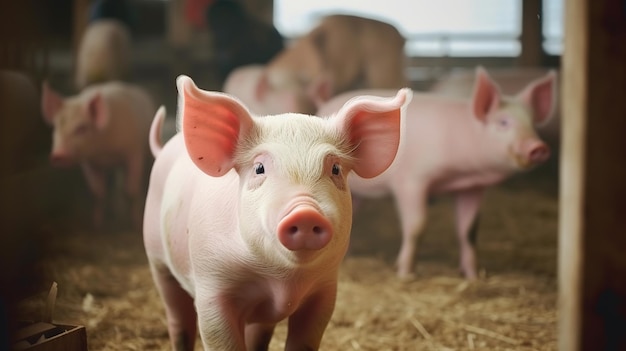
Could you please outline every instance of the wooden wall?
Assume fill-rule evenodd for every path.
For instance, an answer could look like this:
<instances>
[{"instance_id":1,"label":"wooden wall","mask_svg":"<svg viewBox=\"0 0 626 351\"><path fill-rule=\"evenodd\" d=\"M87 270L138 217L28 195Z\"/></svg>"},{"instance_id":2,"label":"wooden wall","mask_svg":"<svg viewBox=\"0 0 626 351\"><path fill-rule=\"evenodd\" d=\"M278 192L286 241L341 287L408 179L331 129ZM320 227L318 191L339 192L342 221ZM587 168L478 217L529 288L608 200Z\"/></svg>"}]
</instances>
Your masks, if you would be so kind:
<instances>
[{"instance_id":1,"label":"wooden wall","mask_svg":"<svg viewBox=\"0 0 626 351\"><path fill-rule=\"evenodd\" d=\"M565 22L565 51L563 55L562 95L563 129L560 183L559 279L559 351L598 350L626 350L626 2L619 0L567 0Z\"/></svg>"}]
</instances>

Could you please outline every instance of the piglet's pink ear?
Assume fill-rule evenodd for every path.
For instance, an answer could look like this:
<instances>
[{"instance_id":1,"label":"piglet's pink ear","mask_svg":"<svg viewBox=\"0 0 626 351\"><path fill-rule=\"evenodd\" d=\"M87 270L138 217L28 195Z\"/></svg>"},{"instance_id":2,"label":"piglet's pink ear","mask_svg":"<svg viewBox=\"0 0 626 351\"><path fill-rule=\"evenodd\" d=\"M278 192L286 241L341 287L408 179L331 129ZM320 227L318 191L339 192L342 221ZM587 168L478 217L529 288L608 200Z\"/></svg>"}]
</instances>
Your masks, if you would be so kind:
<instances>
[{"instance_id":1,"label":"piglet's pink ear","mask_svg":"<svg viewBox=\"0 0 626 351\"><path fill-rule=\"evenodd\" d=\"M58 111L62 108L63 102L63 97L52 89L49 85L45 80L42 85L42 111L43 117L45 122L51 125L54 123L54 118Z\"/></svg>"},{"instance_id":2,"label":"piglet's pink ear","mask_svg":"<svg viewBox=\"0 0 626 351\"><path fill-rule=\"evenodd\" d=\"M103 97L100 92L96 92L94 95L89 98L85 107L87 113L91 120L95 125L97 129L104 129L107 125L110 117L107 105Z\"/></svg>"},{"instance_id":3,"label":"piglet's pink ear","mask_svg":"<svg viewBox=\"0 0 626 351\"><path fill-rule=\"evenodd\" d=\"M403 129L407 106L412 97L412 90L405 88L399 91L395 97L385 98L370 96L362 96L351 99L339 110L336 116L343 124L342 128L346 131L350 143L356 147L353 153L357 161L353 169L361 178L372 178L384 172L392 163L395 158L399 148L401 135Z\"/></svg>"},{"instance_id":4,"label":"piglet's pink ear","mask_svg":"<svg viewBox=\"0 0 626 351\"><path fill-rule=\"evenodd\" d=\"M235 165L233 160L237 144L241 137L251 129L253 122L249 112L242 104L229 95L221 93L204 91L197 87L190 77L182 75L177 78L177 86L179 94L179 118L182 118L182 130L187 150L192 160L202 171L211 176L217 177L225 174Z\"/></svg>"},{"instance_id":5,"label":"piglet's pink ear","mask_svg":"<svg viewBox=\"0 0 626 351\"><path fill-rule=\"evenodd\" d=\"M556 73L552 70L548 74L529 83L516 97L532 108L534 116L534 123L540 124L549 120L553 114L555 109L556 85Z\"/></svg>"},{"instance_id":6,"label":"piglet's pink ear","mask_svg":"<svg viewBox=\"0 0 626 351\"><path fill-rule=\"evenodd\" d=\"M498 108L500 104L500 93L498 88L494 81L489 76L484 68L479 66L476 70L476 78L472 102L472 111L475 117L484 122L491 111L492 111Z\"/></svg>"}]
</instances>

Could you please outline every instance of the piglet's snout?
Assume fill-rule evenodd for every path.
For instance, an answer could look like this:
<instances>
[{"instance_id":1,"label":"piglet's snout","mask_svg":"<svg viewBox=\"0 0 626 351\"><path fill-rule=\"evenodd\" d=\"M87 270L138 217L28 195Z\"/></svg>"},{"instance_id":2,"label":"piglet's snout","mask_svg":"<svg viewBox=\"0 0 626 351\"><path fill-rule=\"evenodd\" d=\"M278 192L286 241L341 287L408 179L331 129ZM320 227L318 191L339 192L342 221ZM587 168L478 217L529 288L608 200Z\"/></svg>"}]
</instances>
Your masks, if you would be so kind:
<instances>
[{"instance_id":1,"label":"piglet's snout","mask_svg":"<svg viewBox=\"0 0 626 351\"><path fill-rule=\"evenodd\" d=\"M291 210L278 224L278 239L286 248L292 251L307 250L318 250L324 248L330 241L332 237L332 227L329 221L315 208L309 205L300 205Z\"/></svg>"},{"instance_id":2,"label":"piglet's snout","mask_svg":"<svg viewBox=\"0 0 626 351\"><path fill-rule=\"evenodd\" d=\"M67 167L72 166L74 162L73 161L72 157L68 154L67 153L55 152L50 155L50 160L51 164L55 167Z\"/></svg>"},{"instance_id":3,"label":"piglet's snout","mask_svg":"<svg viewBox=\"0 0 626 351\"><path fill-rule=\"evenodd\" d=\"M550 154L550 150L548 146L544 143L540 141L533 141L535 142L530 142L525 145L526 153L530 164L535 165L542 163L548 160Z\"/></svg>"}]
</instances>

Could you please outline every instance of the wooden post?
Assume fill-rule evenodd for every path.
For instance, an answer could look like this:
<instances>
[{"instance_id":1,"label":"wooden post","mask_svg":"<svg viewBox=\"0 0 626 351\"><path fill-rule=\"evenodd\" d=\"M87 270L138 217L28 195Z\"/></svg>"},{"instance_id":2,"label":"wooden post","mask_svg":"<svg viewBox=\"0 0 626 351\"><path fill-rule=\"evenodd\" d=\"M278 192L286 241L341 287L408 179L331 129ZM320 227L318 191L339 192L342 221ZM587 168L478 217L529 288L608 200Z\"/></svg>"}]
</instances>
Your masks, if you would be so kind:
<instances>
[{"instance_id":1,"label":"wooden post","mask_svg":"<svg viewBox=\"0 0 626 351\"><path fill-rule=\"evenodd\" d=\"M567 0L565 4L565 48L562 60L562 96L563 128L560 182L559 264L559 351L626 350L626 40L626 6L623 0Z\"/></svg>"},{"instance_id":2,"label":"wooden post","mask_svg":"<svg viewBox=\"0 0 626 351\"><path fill-rule=\"evenodd\" d=\"M78 49L82 36L86 28L88 20L88 13L90 4L90 0L74 0L73 13L74 20L73 25L72 44L73 52L76 53Z\"/></svg>"},{"instance_id":3,"label":"wooden post","mask_svg":"<svg viewBox=\"0 0 626 351\"><path fill-rule=\"evenodd\" d=\"M541 66L543 55L543 50L542 43L543 39L542 30L543 15L542 6L542 0L522 0L522 31L520 39L521 45L521 54L519 58L519 65L524 66Z\"/></svg>"},{"instance_id":4,"label":"wooden post","mask_svg":"<svg viewBox=\"0 0 626 351\"><path fill-rule=\"evenodd\" d=\"M191 43L192 33L192 29L188 22L184 19L185 0L169 0L166 4L166 28L168 44L174 49L180 51L188 50Z\"/></svg>"}]
</instances>

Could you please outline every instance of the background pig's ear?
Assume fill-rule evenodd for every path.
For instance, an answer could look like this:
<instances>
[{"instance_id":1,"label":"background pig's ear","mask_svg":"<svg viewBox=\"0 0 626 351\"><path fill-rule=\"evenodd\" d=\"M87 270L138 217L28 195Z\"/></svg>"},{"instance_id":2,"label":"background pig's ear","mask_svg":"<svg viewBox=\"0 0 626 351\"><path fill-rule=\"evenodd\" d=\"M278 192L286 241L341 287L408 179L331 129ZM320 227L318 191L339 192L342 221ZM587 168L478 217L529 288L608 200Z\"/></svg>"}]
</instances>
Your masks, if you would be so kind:
<instances>
[{"instance_id":1,"label":"background pig's ear","mask_svg":"<svg viewBox=\"0 0 626 351\"><path fill-rule=\"evenodd\" d=\"M333 92L333 85L332 80L329 74L322 74L321 76L313 80L310 84L307 90L307 95L313 102L317 109L324 103L329 100L332 96Z\"/></svg>"},{"instance_id":2,"label":"background pig's ear","mask_svg":"<svg viewBox=\"0 0 626 351\"><path fill-rule=\"evenodd\" d=\"M499 107L500 101L500 93L498 88L493 80L489 76L485 69L479 66L476 70L476 77L473 96L472 99L472 111L475 117L484 122L488 114L493 110Z\"/></svg>"},{"instance_id":3,"label":"background pig's ear","mask_svg":"<svg viewBox=\"0 0 626 351\"><path fill-rule=\"evenodd\" d=\"M362 178L372 178L384 172L392 163L398 151L406 113L406 108L412 97L412 90L405 88L399 91L394 98L384 98L365 96L355 98L347 102L337 113L337 118L342 118L343 126L350 140L351 145L355 145L354 155L357 161L353 170Z\"/></svg>"},{"instance_id":4,"label":"background pig's ear","mask_svg":"<svg viewBox=\"0 0 626 351\"><path fill-rule=\"evenodd\" d=\"M88 101L87 106L87 113L89 117L93 122L95 124L96 128L101 129L105 128L108 123L109 119L109 112L103 97L98 91Z\"/></svg>"},{"instance_id":5,"label":"background pig's ear","mask_svg":"<svg viewBox=\"0 0 626 351\"><path fill-rule=\"evenodd\" d=\"M260 76L254 92L254 95L255 99L259 101L264 99L269 89L269 84L268 80L267 73L264 71Z\"/></svg>"},{"instance_id":6,"label":"background pig's ear","mask_svg":"<svg viewBox=\"0 0 626 351\"><path fill-rule=\"evenodd\" d=\"M182 130L187 150L192 160L202 171L211 176L221 176L227 173L234 165L233 158L239 139L249 131L253 122L249 112L239 101L226 94L214 92L203 91L196 86L192 79L186 76L180 76L176 79L179 93L179 110L182 120Z\"/></svg>"},{"instance_id":7,"label":"background pig's ear","mask_svg":"<svg viewBox=\"0 0 626 351\"><path fill-rule=\"evenodd\" d=\"M42 112L44 119L48 124L52 125L56 114L61 108L63 104L63 98L49 86L48 82L44 81L42 85Z\"/></svg>"},{"instance_id":8,"label":"background pig's ear","mask_svg":"<svg viewBox=\"0 0 626 351\"><path fill-rule=\"evenodd\" d=\"M532 108L534 115L534 123L539 124L545 122L554 114L556 94L556 86L555 82L556 78L556 74L554 71L550 71L546 76L537 79L528 84L517 96L522 101Z\"/></svg>"}]
</instances>

